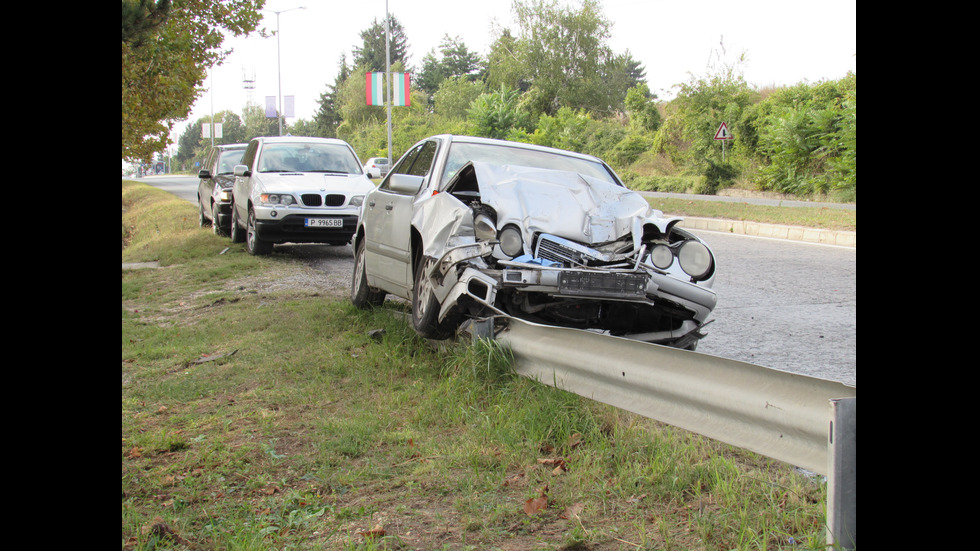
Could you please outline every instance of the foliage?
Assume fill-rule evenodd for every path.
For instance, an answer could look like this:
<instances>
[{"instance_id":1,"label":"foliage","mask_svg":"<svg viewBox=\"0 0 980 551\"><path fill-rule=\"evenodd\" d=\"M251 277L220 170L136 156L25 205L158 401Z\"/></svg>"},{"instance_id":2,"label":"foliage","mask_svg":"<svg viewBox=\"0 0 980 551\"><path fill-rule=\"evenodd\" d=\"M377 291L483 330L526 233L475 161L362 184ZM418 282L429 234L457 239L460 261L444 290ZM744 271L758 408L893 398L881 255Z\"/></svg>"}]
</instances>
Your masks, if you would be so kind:
<instances>
[{"instance_id":1,"label":"foliage","mask_svg":"<svg viewBox=\"0 0 980 551\"><path fill-rule=\"evenodd\" d=\"M627 89L633 85L625 76L628 70L637 71L628 56L615 56L607 44L610 33L610 22L602 15L598 0L583 0L580 10L564 6L556 0L529 0L525 3L518 0L513 5L521 33L513 51L519 74L531 85L524 102L531 115L554 114L561 106L601 113L608 113L622 104Z\"/></svg>"},{"instance_id":2,"label":"foliage","mask_svg":"<svg viewBox=\"0 0 980 551\"><path fill-rule=\"evenodd\" d=\"M150 1L123 0L123 27L121 47L122 69L122 158L126 160L149 160L154 152L162 151L171 142L169 135L175 122L186 117L195 100L203 91L200 87L207 75L207 69L223 60L228 53L220 50L224 30L235 36L246 35L255 30L261 19L259 11L266 0L174 0L170 9L163 13L164 1L154 6Z\"/></svg>"},{"instance_id":3,"label":"foliage","mask_svg":"<svg viewBox=\"0 0 980 551\"><path fill-rule=\"evenodd\" d=\"M856 77L852 74L839 81L823 82L813 86L802 84L775 92L766 99L761 109L765 114L759 121L760 128L758 154L767 163L760 171L764 188L802 195L835 191L854 198L856 193Z\"/></svg>"},{"instance_id":4,"label":"foliage","mask_svg":"<svg viewBox=\"0 0 980 551\"><path fill-rule=\"evenodd\" d=\"M738 135L742 129L741 120L758 96L743 79L740 67L745 58L743 53L734 63L720 62L717 66L709 65L709 73L702 77L692 76L688 82L680 84L677 98L672 102L670 112L657 132L655 142L658 152L667 154L675 163L686 167L687 172L703 175L707 178L702 192L712 193L719 188L732 184L738 172L738 163L745 158L740 158L738 149L727 155L725 149L728 145L713 139L721 122L726 122L733 135ZM720 61L724 50L724 45L717 55Z\"/></svg>"},{"instance_id":5,"label":"foliage","mask_svg":"<svg viewBox=\"0 0 980 551\"><path fill-rule=\"evenodd\" d=\"M442 81L434 95L434 112L444 117L466 119L471 103L485 91L485 87L482 81L472 81L464 77L451 77Z\"/></svg>"},{"instance_id":6,"label":"foliage","mask_svg":"<svg viewBox=\"0 0 980 551\"><path fill-rule=\"evenodd\" d=\"M656 132L663 121L654 101L655 97L651 95L647 84L641 82L627 91L624 103L626 111L630 118L629 124L631 129L638 132Z\"/></svg>"},{"instance_id":7,"label":"foliage","mask_svg":"<svg viewBox=\"0 0 980 551\"><path fill-rule=\"evenodd\" d=\"M427 53L423 60L422 67L413 78L414 86L426 92L429 97L430 106L434 101L434 96L445 81L451 79L461 79L467 82L473 82L478 80L479 73L483 71L484 65L479 55L469 51L464 42L459 37L451 38L446 34L440 44L440 57L437 58L434 50Z\"/></svg>"},{"instance_id":8,"label":"foliage","mask_svg":"<svg viewBox=\"0 0 980 551\"><path fill-rule=\"evenodd\" d=\"M386 60L386 35L385 22L374 19L371 26L360 33L363 42L361 46L354 48L354 65L369 72L385 71L387 67ZM389 24L387 53L390 54L390 64L400 63L407 67L408 53L408 42L403 29L396 16L389 14L387 20Z\"/></svg>"},{"instance_id":9,"label":"foliage","mask_svg":"<svg viewBox=\"0 0 980 551\"><path fill-rule=\"evenodd\" d=\"M500 139L505 139L512 130L526 130L529 125L530 119L526 113L521 110L518 104L519 96L518 91L504 87L498 91L480 94L472 103L467 114L475 135L485 137Z\"/></svg>"}]
</instances>

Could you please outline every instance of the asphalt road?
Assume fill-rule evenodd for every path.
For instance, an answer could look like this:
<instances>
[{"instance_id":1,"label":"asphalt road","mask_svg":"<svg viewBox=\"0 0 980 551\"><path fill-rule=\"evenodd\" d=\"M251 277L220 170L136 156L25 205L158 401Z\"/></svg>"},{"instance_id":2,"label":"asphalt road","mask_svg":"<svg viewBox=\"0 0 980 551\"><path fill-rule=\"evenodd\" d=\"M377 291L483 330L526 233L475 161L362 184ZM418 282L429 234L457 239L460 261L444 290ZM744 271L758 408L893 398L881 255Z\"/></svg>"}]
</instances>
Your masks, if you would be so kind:
<instances>
[{"instance_id":1,"label":"asphalt road","mask_svg":"<svg viewBox=\"0 0 980 551\"><path fill-rule=\"evenodd\" d=\"M698 352L826 379L856 386L856 249L698 230L697 234L706 240L715 252L719 268L714 286L719 298L717 307L709 318L715 320L703 330L708 336L699 343ZM311 245L277 246L277 252L301 259L331 278L344 277L352 268L351 248ZM139 180L191 201L196 202L196 177L158 176Z\"/></svg>"}]
</instances>

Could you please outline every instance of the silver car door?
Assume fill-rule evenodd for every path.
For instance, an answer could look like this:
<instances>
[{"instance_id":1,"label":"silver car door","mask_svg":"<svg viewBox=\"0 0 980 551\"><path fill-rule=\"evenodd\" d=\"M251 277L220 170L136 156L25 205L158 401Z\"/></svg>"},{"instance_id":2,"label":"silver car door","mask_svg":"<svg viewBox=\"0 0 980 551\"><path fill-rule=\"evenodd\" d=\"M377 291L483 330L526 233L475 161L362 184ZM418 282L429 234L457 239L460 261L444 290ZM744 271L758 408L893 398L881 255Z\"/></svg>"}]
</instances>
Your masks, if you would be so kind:
<instances>
[{"instance_id":1,"label":"silver car door","mask_svg":"<svg viewBox=\"0 0 980 551\"><path fill-rule=\"evenodd\" d=\"M418 189L425 189L436 149L436 141L428 141L418 145L408 152L388 174L376 192L368 196L364 211L364 223L366 231L365 254L368 284L405 298L410 297L412 282L411 220ZM419 177L423 178L420 186L402 185L405 181L418 183Z\"/></svg>"}]
</instances>

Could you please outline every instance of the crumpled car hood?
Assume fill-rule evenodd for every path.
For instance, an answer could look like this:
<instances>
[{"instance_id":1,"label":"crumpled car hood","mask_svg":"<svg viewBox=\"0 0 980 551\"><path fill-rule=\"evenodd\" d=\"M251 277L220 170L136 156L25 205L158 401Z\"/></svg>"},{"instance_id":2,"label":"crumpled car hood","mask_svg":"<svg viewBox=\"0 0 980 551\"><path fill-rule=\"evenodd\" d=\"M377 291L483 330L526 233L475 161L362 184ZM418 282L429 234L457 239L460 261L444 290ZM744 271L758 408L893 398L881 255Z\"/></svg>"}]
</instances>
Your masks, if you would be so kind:
<instances>
[{"instance_id":1,"label":"crumpled car hood","mask_svg":"<svg viewBox=\"0 0 980 551\"><path fill-rule=\"evenodd\" d=\"M537 232L548 233L586 244L601 244L631 234L638 245L643 224L652 223L663 233L680 218L665 219L660 211L651 208L648 202L639 194L626 188L591 177L572 172L473 162L482 202L494 208L497 213L497 228L513 222L525 232L525 243Z\"/></svg>"}]
</instances>

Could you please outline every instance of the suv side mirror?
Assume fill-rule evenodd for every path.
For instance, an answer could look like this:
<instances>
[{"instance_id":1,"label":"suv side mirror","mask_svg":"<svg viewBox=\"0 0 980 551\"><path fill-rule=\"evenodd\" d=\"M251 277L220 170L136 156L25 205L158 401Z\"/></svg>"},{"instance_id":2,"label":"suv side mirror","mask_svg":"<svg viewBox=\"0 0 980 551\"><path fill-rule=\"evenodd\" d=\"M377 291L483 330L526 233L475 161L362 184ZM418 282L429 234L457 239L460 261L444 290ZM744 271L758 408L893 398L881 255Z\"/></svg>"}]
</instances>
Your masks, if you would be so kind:
<instances>
[{"instance_id":1,"label":"suv side mirror","mask_svg":"<svg viewBox=\"0 0 980 551\"><path fill-rule=\"evenodd\" d=\"M199 178L202 179L208 179L212 177L209 170L207 169L201 169L199 173Z\"/></svg>"},{"instance_id":2,"label":"suv side mirror","mask_svg":"<svg viewBox=\"0 0 980 551\"><path fill-rule=\"evenodd\" d=\"M233 171L235 176L240 177L245 177L250 176L251 172L246 165L241 165L235 165Z\"/></svg>"}]
</instances>

